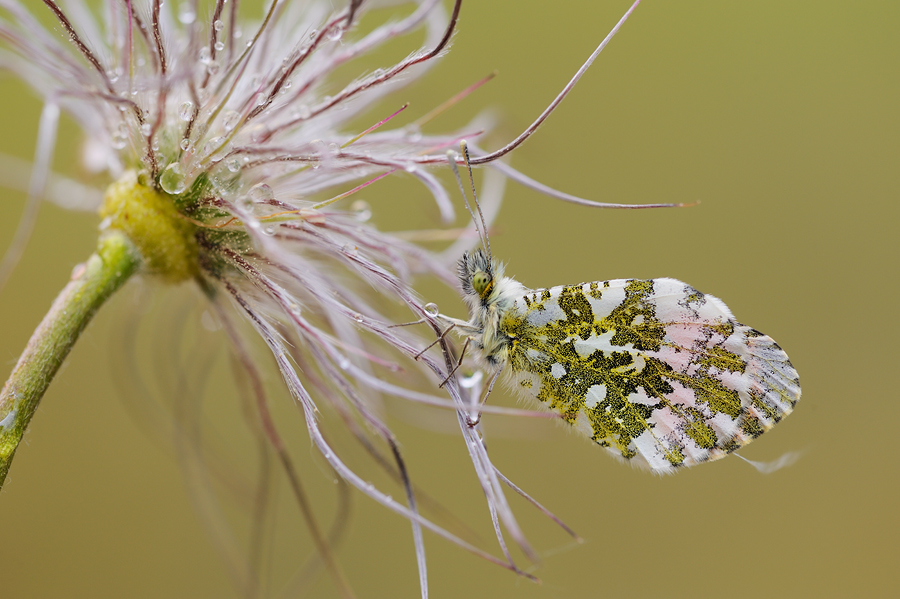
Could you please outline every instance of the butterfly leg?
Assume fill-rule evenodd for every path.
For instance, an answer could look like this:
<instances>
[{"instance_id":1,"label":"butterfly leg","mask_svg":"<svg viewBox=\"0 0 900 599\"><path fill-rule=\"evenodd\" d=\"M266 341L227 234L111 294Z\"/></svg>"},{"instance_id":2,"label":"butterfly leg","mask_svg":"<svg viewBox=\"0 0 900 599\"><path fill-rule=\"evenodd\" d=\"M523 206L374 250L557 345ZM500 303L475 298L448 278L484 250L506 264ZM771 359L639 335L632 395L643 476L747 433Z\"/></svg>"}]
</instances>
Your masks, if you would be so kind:
<instances>
[{"instance_id":1,"label":"butterfly leg","mask_svg":"<svg viewBox=\"0 0 900 599\"><path fill-rule=\"evenodd\" d=\"M493 389L495 384L498 379L500 374L502 371L502 367L495 372L490 381L486 392L479 403L479 407L484 406ZM476 426L480 423L481 414L479 411L475 417L466 416L466 424L471 428Z\"/></svg>"},{"instance_id":2,"label":"butterfly leg","mask_svg":"<svg viewBox=\"0 0 900 599\"><path fill-rule=\"evenodd\" d=\"M435 340L414 356L414 359L418 360L424 353L437 344L443 340L444 340L447 335L457 324L453 323L446 329Z\"/></svg>"},{"instance_id":3,"label":"butterfly leg","mask_svg":"<svg viewBox=\"0 0 900 599\"><path fill-rule=\"evenodd\" d=\"M462 349L460 356L456 364L448 374L446 378L443 380L439 386L441 389L457 371L461 365L467 349L472 338L471 337L467 337Z\"/></svg>"},{"instance_id":4,"label":"butterfly leg","mask_svg":"<svg viewBox=\"0 0 900 599\"><path fill-rule=\"evenodd\" d=\"M387 329L388 328L397 328L401 327L412 326L425 323L427 321L423 318L416 321L388 325Z\"/></svg>"}]
</instances>

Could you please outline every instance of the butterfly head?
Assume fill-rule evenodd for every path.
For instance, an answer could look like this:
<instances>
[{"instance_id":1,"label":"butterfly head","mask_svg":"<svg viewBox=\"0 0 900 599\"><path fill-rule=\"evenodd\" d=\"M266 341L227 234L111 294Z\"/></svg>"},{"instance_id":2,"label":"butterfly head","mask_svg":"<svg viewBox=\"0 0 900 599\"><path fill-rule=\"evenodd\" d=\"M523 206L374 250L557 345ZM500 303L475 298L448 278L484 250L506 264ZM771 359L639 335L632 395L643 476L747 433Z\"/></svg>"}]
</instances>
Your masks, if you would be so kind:
<instances>
[{"instance_id":1,"label":"butterfly head","mask_svg":"<svg viewBox=\"0 0 900 599\"><path fill-rule=\"evenodd\" d=\"M464 253L458 264L458 272L463 292L469 299L482 304L487 304L495 293L497 289L497 283L502 279L503 271L502 266L491 259L481 250Z\"/></svg>"}]
</instances>

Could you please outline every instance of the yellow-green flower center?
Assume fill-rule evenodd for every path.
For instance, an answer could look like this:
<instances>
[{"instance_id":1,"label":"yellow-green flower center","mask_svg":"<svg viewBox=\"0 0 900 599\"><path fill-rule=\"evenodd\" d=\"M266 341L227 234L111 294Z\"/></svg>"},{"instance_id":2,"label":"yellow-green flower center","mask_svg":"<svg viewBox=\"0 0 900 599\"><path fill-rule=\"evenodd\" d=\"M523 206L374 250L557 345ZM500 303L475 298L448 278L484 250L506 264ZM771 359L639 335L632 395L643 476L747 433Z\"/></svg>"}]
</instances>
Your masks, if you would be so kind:
<instances>
[{"instance_id":1,"label":"yellow-green flower center","mask_svg":"<svg viewBox=\"0 0 900 599\"><path fill-rule=\"evenodd\" d=\"M195 237L196 225L179 213L175 206L173 197L145 184L136 172L130 170L121 179L110 185L106 192L100 214L109 228L116 229L124 232L141 253L144 272L157 275L172 283L177 283L194 277L198 271L198 251Z\"/></svg>"}]
</instances>

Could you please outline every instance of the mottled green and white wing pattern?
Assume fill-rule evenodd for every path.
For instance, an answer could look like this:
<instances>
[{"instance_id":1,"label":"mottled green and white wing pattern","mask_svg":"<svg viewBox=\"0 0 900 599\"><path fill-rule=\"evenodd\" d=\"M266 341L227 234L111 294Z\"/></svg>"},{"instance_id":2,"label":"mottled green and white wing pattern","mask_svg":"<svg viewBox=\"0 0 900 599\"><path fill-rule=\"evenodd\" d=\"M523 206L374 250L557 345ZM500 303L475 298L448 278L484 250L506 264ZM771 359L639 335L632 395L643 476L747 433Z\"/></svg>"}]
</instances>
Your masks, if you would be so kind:
<instances>
[{"instance_id":1,"label":"mottled green and white wing pattern","mask_svg":"<svg viewBox=\"0 0 900 599\"><path fill-rule=\"evenodd\" d=\"M673 279L618 280L529 291L501 316L500 332L508 336L508 364L516 387L562 415L570 423L617 456L660 473L720 458L750 442L791 412L800 397L799 377L782 349L771 338L737 322L722 301Z\"/></svg>"}]
</instances>

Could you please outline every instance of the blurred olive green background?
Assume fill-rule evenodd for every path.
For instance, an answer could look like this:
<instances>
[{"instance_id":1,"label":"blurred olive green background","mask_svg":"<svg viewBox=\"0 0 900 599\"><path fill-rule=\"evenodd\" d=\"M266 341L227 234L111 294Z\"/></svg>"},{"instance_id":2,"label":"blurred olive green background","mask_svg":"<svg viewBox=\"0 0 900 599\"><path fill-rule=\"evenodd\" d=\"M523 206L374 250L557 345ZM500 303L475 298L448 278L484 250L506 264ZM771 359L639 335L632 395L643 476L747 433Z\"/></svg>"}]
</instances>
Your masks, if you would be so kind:
<instances>
[{"instance_id":1,"label":"blurred olive green background","mask_svg":"<svg viewBox=\"0 0 900 599\"><path fill-rule=\"evenodd\" d=\"M554 116L512 158L513 165L549 185L583 197L612 202L702 202L691 209L649 211L599 211L563 204L510 183L492 244L512 274L531 287L624 277L676 277L726 300L738 319L771 335L787 350L802 379L804 396L793 415L741 453L751 460L772 460L790 451L803 452L795 466L764 476L734 457L661 478L623 466L557 425L498 417L486 420L490 451L498 467L587 539L579 546L517 496L510 500L543 562L532 570L544 583L535 585L426 534L432 597L887 597L898 589L900 469L897 464L897 336L900 125L900 3L645 1ZM161 435L148 434L115 382L118 325L136 315L133 285L99 316L78 345L41 405L0 496L0 594L4 597L238 597L193 506L175 453ZM423 83L390 102L410 100L417 116L496 68L501 76L431 126L433 132L463 125L483 107L493 108L500 124L486 144L494 148L519 132L541 111L627 8L628 1L465 2L453 50ZM93 251L97 218L46 205L23 260L0 298L0 356L5 376L74 265ZM482 546L498 554L485 505L452 415L433 415L416 427L412 414L399 408L391 421L404 446L414 480L475 530ZM410 526L356 493L352 521L338 555L359 597L416 597L418 593ZM309 492L324 521L334 512L335 485L303 434L301 417L284 393L274 397ZM31 159L39 108L30 92L6 75L2 76L2 152ZM269 573L276 587L312 552L307 533L286 507ZM403 181L367 196L382 229L402 228L398 207L431 206L422 187ZM193 294L162 289L150 328L174 328ZM8 191L0 204L0 241L8 244L23 206L24 194ZM76 173L77 131L65 125L55 165L61 172ZM222 351L205 398L233 397ZM442 310L461 316L465 310L449 292L439 291ZM336 596L331 580L323 575L307 596ZM498 392L490 401L512 407L516 401ZM283 484L280 505L290 507Z\"/></svg>"}]
</instances>

